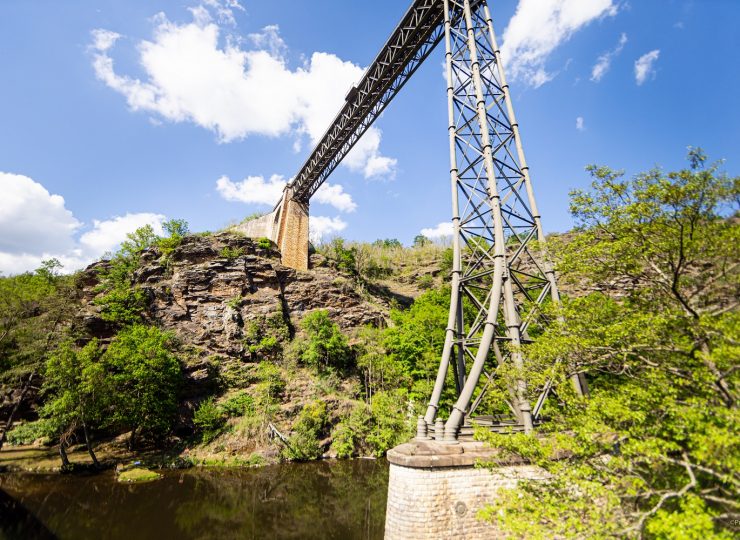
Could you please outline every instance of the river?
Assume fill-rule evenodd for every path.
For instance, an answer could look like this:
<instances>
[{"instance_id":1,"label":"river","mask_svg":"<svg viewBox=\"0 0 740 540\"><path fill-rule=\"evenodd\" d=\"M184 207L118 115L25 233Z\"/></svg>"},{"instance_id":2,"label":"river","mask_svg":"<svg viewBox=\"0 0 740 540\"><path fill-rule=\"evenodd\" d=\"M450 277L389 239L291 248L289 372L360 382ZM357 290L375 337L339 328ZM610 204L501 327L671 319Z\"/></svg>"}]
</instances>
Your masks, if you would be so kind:
<instances>
[{"instance_id":1,"label":"river","mask_svg":"<svg viewBox=\"0 0 740 540\"><path fill-rule=\"evenodd\" d=\"M0 537L12 540L24 538L160 540L179 539L377 539L383 538L388 470L386 460L331 460L308 463L292 463L248 469L192 469L177 471L165 471L162 479L150 483L125 485L117 483L112 470L93 475L56 475L21 473L0 473Z\"/></svg>"}]
</instances>

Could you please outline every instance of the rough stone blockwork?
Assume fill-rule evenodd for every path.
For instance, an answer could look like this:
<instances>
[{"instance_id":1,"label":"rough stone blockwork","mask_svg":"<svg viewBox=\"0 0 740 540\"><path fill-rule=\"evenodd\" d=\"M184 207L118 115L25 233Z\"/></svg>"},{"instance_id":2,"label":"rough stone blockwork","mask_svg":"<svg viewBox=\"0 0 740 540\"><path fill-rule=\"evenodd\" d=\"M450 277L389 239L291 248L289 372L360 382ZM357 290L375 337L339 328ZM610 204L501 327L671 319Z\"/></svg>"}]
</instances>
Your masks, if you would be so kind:
<instances>
[{"instance_id":1,"label":"rough stone blockwork","mask_svg":"<svg viewBox=\"0 0 740 540\"><path fill-rule=\"evenodd\" d=\"M500 467L494 471L470 466L420 469L391 464L386 517L385 540L440 540L450 538L472 540L505 538L494 525L476 518L477 512L491 502L500 487L512 487L521 479L539 478L542 472L536 467L529 465L513 465Z\"/></svg>"}]
</instances>

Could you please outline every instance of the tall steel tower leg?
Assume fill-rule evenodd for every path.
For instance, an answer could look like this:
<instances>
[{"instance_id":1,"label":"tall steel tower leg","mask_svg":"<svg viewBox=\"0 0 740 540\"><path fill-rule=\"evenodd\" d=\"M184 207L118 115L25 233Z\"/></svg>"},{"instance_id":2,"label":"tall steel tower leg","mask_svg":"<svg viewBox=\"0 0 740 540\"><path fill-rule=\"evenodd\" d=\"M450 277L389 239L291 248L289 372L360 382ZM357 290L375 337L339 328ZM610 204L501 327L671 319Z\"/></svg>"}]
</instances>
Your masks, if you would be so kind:
<instances>
[{"instance_id":1,"label":"tall steel tower leg","mask_svg":"<svg viewBox=\"0 0 740 540\"><path fill-rule=\"evenodd\" d=\"M499 366L510 362L520 375L526 363L521 352L521 343L528 340L528 328L545 322L540 306L545 302L559 300L554 273L541 252L544 236L507 84L505 78L488 7L485 1L465 0L444 0L444 18L452 198L453 254L450 309L443 352L433 392L425 417L427 423L432 424L436 418L442 394L447 382L451 359L455 359L458 398L445 425L445 440L454 441L465 417L472 414L479 405ZM515 416L515 422L526 432L530 432L549 388L528 389L522 376L511 383L509 405ZM576 375L574 384L579 392L584 392ZM469 359L473 361L469 367L463 364ZM463 317L464 306L469 316ZM534 411L530 403L536 399Z\"/></svg>"}]
</instances>

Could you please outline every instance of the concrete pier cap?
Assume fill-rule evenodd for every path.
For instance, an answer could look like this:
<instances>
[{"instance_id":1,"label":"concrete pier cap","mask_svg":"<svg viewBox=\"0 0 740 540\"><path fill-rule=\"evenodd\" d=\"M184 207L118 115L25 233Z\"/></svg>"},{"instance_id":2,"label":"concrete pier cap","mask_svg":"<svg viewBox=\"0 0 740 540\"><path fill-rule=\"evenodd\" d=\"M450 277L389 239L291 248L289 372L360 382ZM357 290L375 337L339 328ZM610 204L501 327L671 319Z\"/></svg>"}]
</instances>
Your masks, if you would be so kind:
<instances>
[{"instance_id":1,"label":"concrete pier cap","mask_svg":"<svg viewBox=\"0 0 740 540\"><path fill-rule=\"evenodd\" d=\"M501 451L479 442L462 441L454 445L436 441L415 439L390 450L387 455L390 467L385 533L385 540L436 540L463 538L471 540L505 538L495 524L477 518L477 513L493 502L499 489L513 487L522 479L545 479L544 471L517 456L504 455ZM492 462L496 464L492 469L475 465Z\"/></svg>"}]
</instances>

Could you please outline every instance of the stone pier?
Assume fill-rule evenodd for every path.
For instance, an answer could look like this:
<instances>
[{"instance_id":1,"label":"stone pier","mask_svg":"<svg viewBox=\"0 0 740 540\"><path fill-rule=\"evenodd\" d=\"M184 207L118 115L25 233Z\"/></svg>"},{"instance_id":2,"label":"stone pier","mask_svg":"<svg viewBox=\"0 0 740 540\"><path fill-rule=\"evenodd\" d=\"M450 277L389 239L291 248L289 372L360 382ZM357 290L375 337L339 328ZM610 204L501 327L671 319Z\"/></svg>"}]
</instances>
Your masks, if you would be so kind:
<instances>
[{"instance_id":1,"label":"stone pier","mask_svg":"<svg viewBox=\"0 0 740 540\"><path fill-rule=\"evenodd\" d=\"M249 221L234 228L252 238L268 238L276 244L281 254L281 261L283 265L299 270L308 270L309 214L308 204L294 199L291 188L286 187L281 200L273 211L269 214Z\"/></svg>"},{"instance_id":2,"label":"stone pier","mask_svg":"<svg viewBox=\"0 0 740 540\"><path fill-rule=\"evenodd\" d=\"M543 471L537 467L516 459L508 459L502 463L499 452L478 442L463 442L451 445L431 441L415 440L388 451L390 470L385 529L385 540L441 540L445 539L490 540L504 537L494 524L477 519L476 513L495 499L498 488L513 487L520 479L539 479L544 477ZM499 465L493 469L475 467L476 462L488 462L495 460Z\"/></svg>"}]
</instances>

